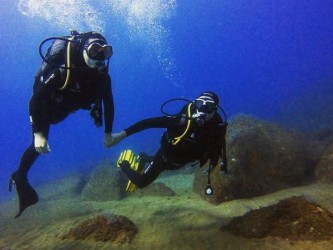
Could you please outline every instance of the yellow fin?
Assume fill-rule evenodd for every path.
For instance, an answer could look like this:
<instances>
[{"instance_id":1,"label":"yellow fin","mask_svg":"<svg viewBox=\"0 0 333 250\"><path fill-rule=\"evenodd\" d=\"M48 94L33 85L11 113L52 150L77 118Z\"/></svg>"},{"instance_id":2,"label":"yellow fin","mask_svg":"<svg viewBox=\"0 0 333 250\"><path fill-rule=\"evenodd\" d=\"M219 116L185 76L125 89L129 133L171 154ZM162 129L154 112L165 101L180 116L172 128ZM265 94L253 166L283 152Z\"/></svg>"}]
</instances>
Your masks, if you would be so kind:
<instances>
[{"instance_id":1,"label":"yellow fin","mask_svg":"<svg viewBox=\"0 0 333 250\"><path fill-rule=\"evenodd\" d=\"M135 167L135 157L134 153L130 150L124 150L120 155L117 162L117 166L120 167L120 164L124 161L128 161L132 169Z\"/></svg>"},{"instance_id":2,"label":"yellow fin","mask_svg":"<svg viewBox=\"0 0 333 250\"><path fill-rule=\"evenodd\" d=\"M124 161L128 161L132 170L139 171L140 171L140 174L142 174L144 170L144 169L139 170L139 166L140 158L138 155L136 158L132 150L124 150L120 155L117 162L117 166L120 167L121 163ZM126 191L127 192L134 192L137 188L137 187L130 179L127 184Z\"/></svg>"}]
</instances>

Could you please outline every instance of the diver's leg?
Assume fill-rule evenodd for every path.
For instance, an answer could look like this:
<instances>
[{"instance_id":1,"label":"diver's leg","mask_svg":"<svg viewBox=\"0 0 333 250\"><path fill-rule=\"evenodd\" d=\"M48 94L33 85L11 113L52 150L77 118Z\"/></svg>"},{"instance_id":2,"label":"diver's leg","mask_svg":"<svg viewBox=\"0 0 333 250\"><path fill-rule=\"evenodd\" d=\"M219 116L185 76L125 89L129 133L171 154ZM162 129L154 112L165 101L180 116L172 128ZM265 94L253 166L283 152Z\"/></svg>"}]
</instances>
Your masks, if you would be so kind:
<instances>
[{"instance_id":1,"label":"diver's leg","mask_svg":"<svg viewBox=\"0 0 333 250\"><path fill-rule=\"evenodd\" d=\"M163 155L161 150L159 150L142 174L140 174L139 171L132 170L130 164L126 161L125 161L121 164L121 168L126 174L129 179L139 188L143 188L147 186L151 183L157 178L159 174L165 170L165 164L166 164L163 159ZM140 162L139 168L143 169L144 166L140 164L146 164L144 163L147 161L144 161Z\"/></svg>"},{"instance_id":2,"label":"diver's leg","mask_svg":"<svg viewBox=\"0 0 333 250\"><path fill-rule=\"evenodd\" d=\"M140 161L139 164L139 169L144 169L145 164L148 163L152 162L154 159L154 157L153 156L149 156L149 155L143 152L142 152L140 153L139 154ZM143 167L140 166L143 165Z\"/></svg>"},{"instance_id":3,"label":"diver's leg","mask_svg":"<svg viewBox=\"0 0 333 250\"><path fill-rule=\"evenodd\" d=\"M22 156L20 162L18 170L17 169L16 174L23 178L27 179L28 172L33 164L40 154L36 151L33 142L25 151Z\"/></svg>"},{"instance_id":4,"label":"diver's leg","mask_svg":"<svg viewBox=\"0 0 333 250\"><path fill-rule=\"evenodd\" d=\"M32 141L30 146L26 149L21 158L18 170L15 172L21 177L27 179L28 172L32 166L33 164L40 154L35 150L34 141L34 136L32 132ZM48 138L49 132L49 128L46 128L42 131L41 131L44 135L47 140Z\"/></svg>"},{"instance_id":5,"label":"diver's leg","mask_svg":"<svg viewBox=\"0 0 333 250\"><path fill-rule=\"evenodd\" d=\"M34 135L30 146L26 149L22 156L18 170L12 173L10 180L9 187L10 192L13 184L14 184L16 189L19 201L19 211L15 218L19 217L24 210L28 207L37 203L38 201L38 196L36 192L29 183L27 178L28 172L33 164L40 154L35 150L34 143ZM48 136L48 129L44 133L47 138Z\"/></svg>"}]
</instances>

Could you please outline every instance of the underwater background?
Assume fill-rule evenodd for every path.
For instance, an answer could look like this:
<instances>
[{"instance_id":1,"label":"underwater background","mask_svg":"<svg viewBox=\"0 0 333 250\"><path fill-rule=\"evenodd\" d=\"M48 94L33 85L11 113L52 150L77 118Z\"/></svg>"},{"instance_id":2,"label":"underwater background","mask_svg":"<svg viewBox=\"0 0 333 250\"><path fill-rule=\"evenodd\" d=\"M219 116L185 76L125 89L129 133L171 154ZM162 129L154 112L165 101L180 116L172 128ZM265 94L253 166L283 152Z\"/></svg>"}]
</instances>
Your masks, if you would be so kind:
<instances>
[{"instance_id":1,"label":"underwater background","mask_svg":"<svg viewBox=\"0 0 333 250\"><path fill-rule=\"evenodd\" d=\"M285 0L270 1L218 0L99 0L76 0L68 1L26 0L12 1L0 0L0 21L1 35L0 66L1 136L0 193L3 198L13 197L15 193L8 195L8 176L17 168L21 155L32 139L28 113L28 104L31 96L34 75L41 61L38 52L39 43L47 37L69 35L71 28L83 32L92 30L101 32L113 47L114 52L110 65L115 105L114 133L141 119L161 115L160 105L170 98L181 97L193 99L203 91L212 90L219 94L222 106L230 119L237 114L242 113L278 123L286 127L306 131L316 131L333 128L333 2L328 0L289 1ZM133 136L115 147L106 150L103 145L104 128L96 129L87 111L78 111L59 124L51 127L49 142L52 152L39 158L29 172L30 182L34 185L77 171L83 172L88 171L99 161L106 158L116 161L120 152L126 148L153 153L158 149L160 136L164 130L154 129ZM183 104L176 102L169 105L170 112L178 110Z\"/></svg>"}]
</instances>

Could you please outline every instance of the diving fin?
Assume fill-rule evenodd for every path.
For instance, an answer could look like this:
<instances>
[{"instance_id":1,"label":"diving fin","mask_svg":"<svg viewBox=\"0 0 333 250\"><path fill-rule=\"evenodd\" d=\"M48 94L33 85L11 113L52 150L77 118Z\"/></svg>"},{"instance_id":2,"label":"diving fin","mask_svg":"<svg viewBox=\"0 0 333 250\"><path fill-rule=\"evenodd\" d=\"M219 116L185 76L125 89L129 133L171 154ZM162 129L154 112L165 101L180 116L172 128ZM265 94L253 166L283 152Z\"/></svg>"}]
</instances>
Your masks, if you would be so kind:
<instances>
[{"instance_id":1,"label":"diving fin","mask_svg":"<svg viewBox=\"0 0 333 250\"><path fill-rule=\"evenodd\" d=\"M124 150L120 155L117 162L118 167L121 167L121 163L122 165L123 161L127 161L130 165L132 169L133 169L135 162L135 157L134 153L130 150Z\"/></svg>"},{"instance_id":2,"label":"diving fin","mask_svg":"<svg viewBox=\"0 0 333 250\"><path fill-rule=\"evenodd\" d=\"M31 186L28 182L27 177L23 178L16 172L14 172L11 176L10 180L9 181L9 191L11 192L13 184L16 189L19 201L19 211L15 217L16 218L18 218L26 208L35 204L38 202L38 196L36 192Z\"/></svg>"},{"instance_id":3,"label":"diving fin","mask_svg":"<svg viewBox=\"0 0 333 250\"><path fill-rule=\"evenodd\" d=\"M127 192L134 192L137 188L137 187L130 179L127 184L126 191ZM131 169L136 171L140 170L138 169L139 167L139 161L135 161L135 162L132 166L131 164Z\"/></svg>"},{"instance_id":4,"label":"diving fin","mask_svg":"<svg viewBox=\"0 0 333 250\"><path fill-rule=\"evenodd\" d=\"M121 163L122 165L126 160L130 166L132 170L137 171L138 171L141 173L143 173L143 169L139 169L140 156L135 157L134 153L130 150L124 150L120 155L117 162L118 167L121 167ZM126 192L134 192L137 188L137 186L130 180L129 180L126 187Z\"/></svg>"}]
</instances>

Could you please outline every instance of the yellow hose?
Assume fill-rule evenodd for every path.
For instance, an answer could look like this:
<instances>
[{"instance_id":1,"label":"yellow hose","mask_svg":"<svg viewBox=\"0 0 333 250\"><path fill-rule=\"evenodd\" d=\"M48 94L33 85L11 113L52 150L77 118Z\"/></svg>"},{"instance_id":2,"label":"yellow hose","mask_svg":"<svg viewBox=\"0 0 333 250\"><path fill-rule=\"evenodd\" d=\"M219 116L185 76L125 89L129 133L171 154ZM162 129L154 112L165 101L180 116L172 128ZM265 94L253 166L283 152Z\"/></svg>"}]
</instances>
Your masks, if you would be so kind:
<instances>
[{"instance_id":1,"label":"yellow hose","mask_svg":"<svg viewBox=\"0 0 333 250\"><path fill-rule=\"evenodd\" d=\"M66 79L64 85L59 89L61 90L65 89L68 85L69 84L70 72L71 63L70 62L70 54L71 42L69 42L75 39L75 36L73 36L69 39L70 41L68 42L67 49L67 62L66 67L67 65L67 70Z\"/></svg>"},{"instance_id":2,"label":"yellow hose","mask_svg":"<svg viewBox=\"0 0 333 250\"><path fill-rule=\"evenodd\" d=\"M189 127L190 127L191 121L192 120L188 119L187 125L186 129L185 130L182 135L179 136L173 139L172 140L172 144L175 145L183 138L188 131ZM192 104L191 102L188 106L188 118L191 116L190 109Z\"/></svg>"}]
</instances>

